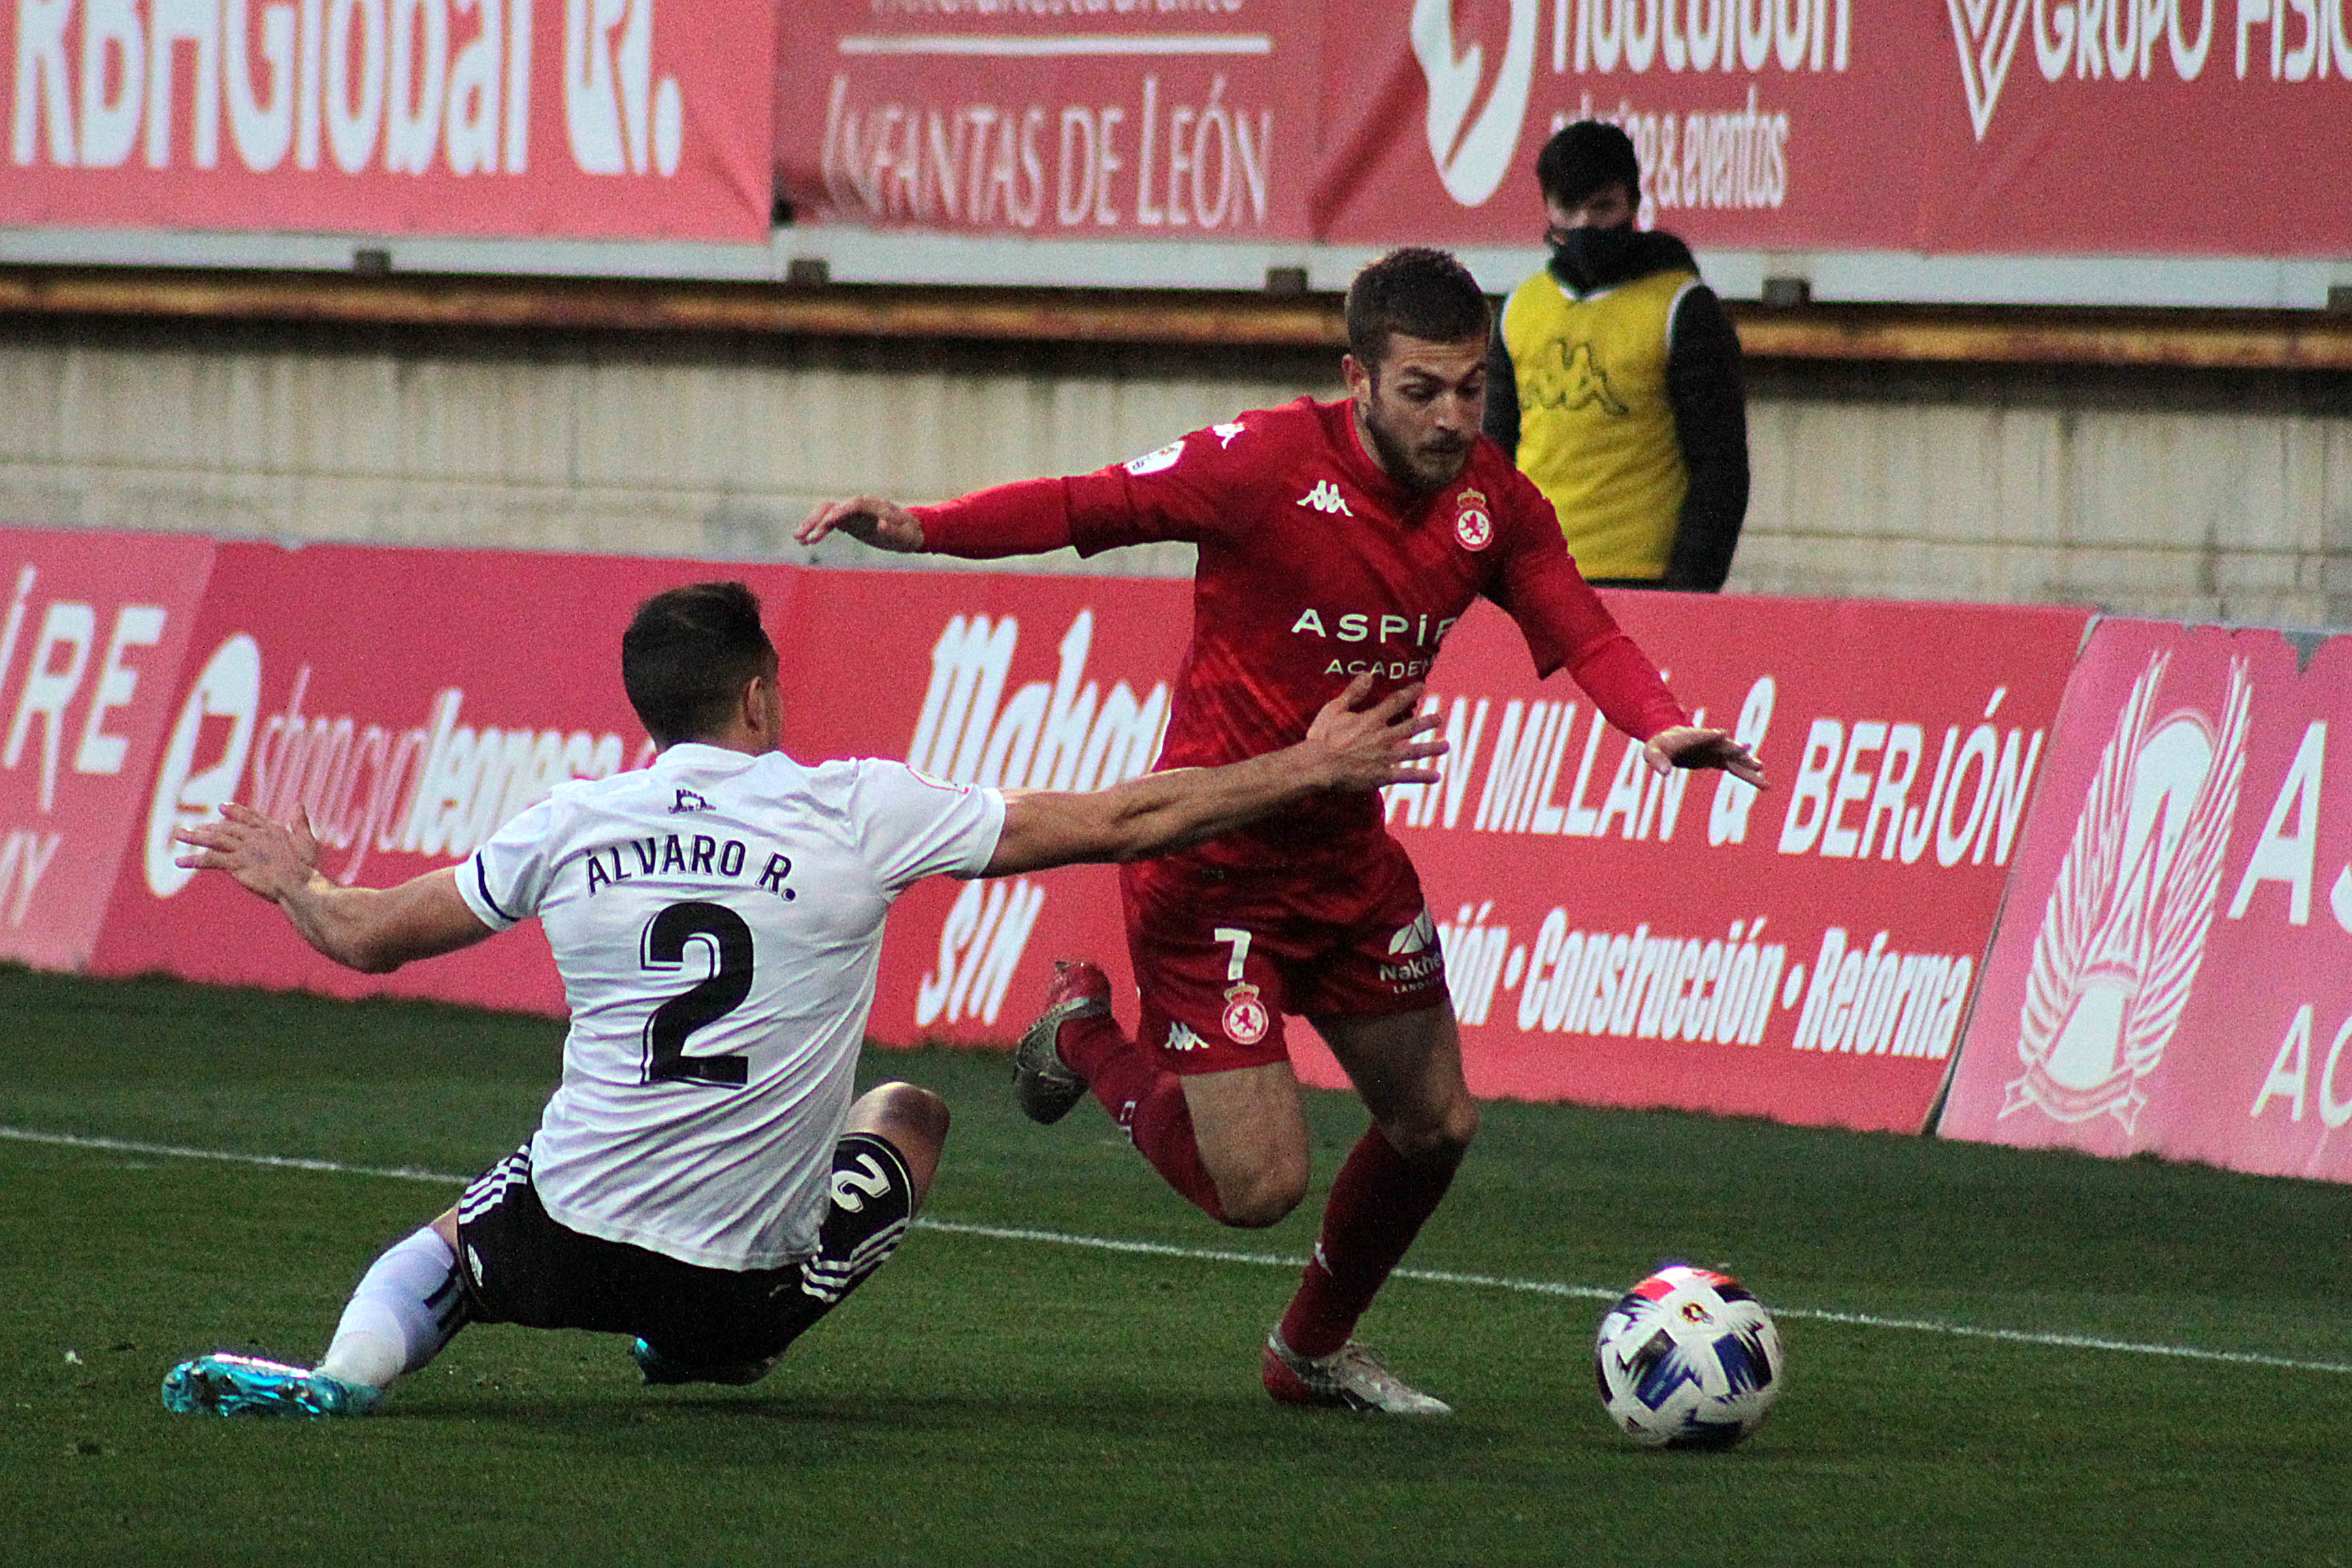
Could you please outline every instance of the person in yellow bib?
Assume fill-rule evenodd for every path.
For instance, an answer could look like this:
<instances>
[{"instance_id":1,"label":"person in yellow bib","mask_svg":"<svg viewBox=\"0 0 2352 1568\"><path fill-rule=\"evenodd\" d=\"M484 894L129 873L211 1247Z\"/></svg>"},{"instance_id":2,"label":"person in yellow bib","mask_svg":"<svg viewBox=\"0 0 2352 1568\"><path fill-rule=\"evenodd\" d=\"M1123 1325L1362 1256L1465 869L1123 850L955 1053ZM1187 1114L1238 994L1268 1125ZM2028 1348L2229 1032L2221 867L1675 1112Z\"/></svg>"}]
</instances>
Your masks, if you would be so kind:
<instances>
[{"instance_id":1,"label":"person in yellow bib","mask_svg":"<svg viewBox=\"0 0 2352 1568\"><path fill-rule=\"evenodd\" d=\"M1580 573L1594 584L1716 592L1728 576L1750 488L1739 341L1716 294L1701 280L1688 247L1669 233L1636 229L1641 173L1632 140L1617 126L1583 120L1558 131L1539 152L1536 170L1547 213L1550 263L1515 289L1498 320L1490 353L1485 428L1552 503Z\"/></svg>"}]
</instances>

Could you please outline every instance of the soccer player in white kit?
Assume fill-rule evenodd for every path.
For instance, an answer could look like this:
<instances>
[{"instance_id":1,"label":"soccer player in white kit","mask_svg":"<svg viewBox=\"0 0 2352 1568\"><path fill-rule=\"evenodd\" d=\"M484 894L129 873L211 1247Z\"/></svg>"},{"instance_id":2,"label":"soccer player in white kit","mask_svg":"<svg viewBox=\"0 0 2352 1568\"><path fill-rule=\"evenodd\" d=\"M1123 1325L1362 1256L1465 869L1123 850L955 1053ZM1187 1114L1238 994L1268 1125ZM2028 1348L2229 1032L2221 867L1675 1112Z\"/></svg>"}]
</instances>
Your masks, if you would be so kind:
<instances>
[{"instance_id":1,"label":"soccer player in white kit","mask_svg":"<svg viewBox=\"0 0 2352 1568\"><path fill-rule=\"evenodd\" d=\"M184 865L223 870L281 907L301 935L328 958L374 973L467 945L537 915L553 951L571 1016L562 1080L531 1139L468 1185L457 1205L381 1256L355 1289L324 1358L315 1369L222 1352L182 1363L164 1379L164 1404L184 1413L340 1415L373 1411L394 1379L423 1367L469 1321L629 1333L646 1383L750 1383L889 1256L927 1193L948 1130L948 1108L929 1090L893 1082L852 1098L886 917L896 895L924 876L999 877L1084 860L1131 860L1195 843L1318 793L1426 779L1440 751L1408 688L1359 712L1367 681L1331 704L1300 744L1228 766L1150 774L1089 795L1004 791L937 782L899 763L867 759L804 767L782 753L777 656L742 584L699 584L659 594L641 606L623 639L623 682L658 752L649 769L561 785L460 863L387 889L343 888L320 875L307 822L281 826L233 804L218 821L183 831Z\"/></svg>"}]
</instances>

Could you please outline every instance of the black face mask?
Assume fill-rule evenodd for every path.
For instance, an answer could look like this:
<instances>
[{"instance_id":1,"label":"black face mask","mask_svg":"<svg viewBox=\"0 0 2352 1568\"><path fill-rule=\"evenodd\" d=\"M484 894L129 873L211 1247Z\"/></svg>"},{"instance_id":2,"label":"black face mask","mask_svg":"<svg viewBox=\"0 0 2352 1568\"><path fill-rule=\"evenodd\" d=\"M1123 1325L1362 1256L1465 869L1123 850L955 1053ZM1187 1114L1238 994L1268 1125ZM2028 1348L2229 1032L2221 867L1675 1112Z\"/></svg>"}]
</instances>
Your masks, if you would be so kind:
<instances>
[{"instance_id":1,"label":"black face mask","mask_svg":"<svg viewBox=\"0 0 2352 1568\"><path fill-rule=\"evenodd\" d=\"M1568 281L1582 289L1618 280L1633 263L1640 233L1631 224L1612 227L1580 226L1566 230L1552 248L1554 269Z\"/></svg>"}]
</instances>

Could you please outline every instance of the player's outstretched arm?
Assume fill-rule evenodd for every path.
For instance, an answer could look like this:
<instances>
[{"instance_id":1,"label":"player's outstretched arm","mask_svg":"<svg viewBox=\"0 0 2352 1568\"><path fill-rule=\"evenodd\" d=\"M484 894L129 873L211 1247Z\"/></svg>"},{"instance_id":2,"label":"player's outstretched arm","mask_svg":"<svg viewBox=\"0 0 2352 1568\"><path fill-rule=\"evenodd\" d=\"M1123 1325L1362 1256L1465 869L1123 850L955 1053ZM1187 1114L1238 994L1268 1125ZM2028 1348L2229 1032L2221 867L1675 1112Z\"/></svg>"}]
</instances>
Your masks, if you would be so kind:
<instances>
[{"instance_id":1,"label":"player's outstretched arm","mask_svg":"<svg viewBox=\"0 0 2352 1568\"><path fill-rule=\"evenodd\" d=\"M922 526L907 509L884 498L861 495L820 504L812 510L796 530L793 537L802 544L812 545L834 531L840 531L877 548L898 552L919 552L925 547Z\"/></svg>"},{"instance_id":2,"label":"player's outstretched arm","mask_svg":"<svg viewBox=\"0 0 2352 1568\"><path fill-rule=\"evenodd\" d=\"M1234 829L1317 792L1371 790L1391 783L1433 783L1438 775L1431 762L1448 749L1443 740L1423 739L1441 721L1415 711L1423 688L1410 685L1365 708L1372 679L1361 676L1318 713L1305 739L1291 747L1237 763L1147 774L1091 794L1008 792L1006 819L997 850L982 875L999 876L1082 861L1126 861L1165 854Z\"/></svg>"},{"instance_id":3,"label":"player's outstretched arm","mask_svg":"<svg viewBox=\"0 0 2352 1568\"><path fill-rule=\"evenodd\" d=\"M1761 790L1770 788L1768 777L1750 747L1741 743L1725 731L1678 725L1657 732L1645 743L1644 755L1649 766L1661 774L1677 767L1688 769L1720 769Z\"/></svg>"},{"instance_id":4,"label":"player's outstretched arm","mask_svg":"<svg viewBox=\"0 0 2352 1568\"><path fill-rule=\"evenodd\" d=\"M289 826L235 802L224 805L220 820L174 831L174 840L190 847L177 858L181 867L226 871L252 892L278 904L305 942L331 960L367 973L386 973L410 961L462 948L493 934L457 893L454 868L428 872L390 889L343 888L317 871L318 847L304 811Z\"/></svg>"}]
</instances>

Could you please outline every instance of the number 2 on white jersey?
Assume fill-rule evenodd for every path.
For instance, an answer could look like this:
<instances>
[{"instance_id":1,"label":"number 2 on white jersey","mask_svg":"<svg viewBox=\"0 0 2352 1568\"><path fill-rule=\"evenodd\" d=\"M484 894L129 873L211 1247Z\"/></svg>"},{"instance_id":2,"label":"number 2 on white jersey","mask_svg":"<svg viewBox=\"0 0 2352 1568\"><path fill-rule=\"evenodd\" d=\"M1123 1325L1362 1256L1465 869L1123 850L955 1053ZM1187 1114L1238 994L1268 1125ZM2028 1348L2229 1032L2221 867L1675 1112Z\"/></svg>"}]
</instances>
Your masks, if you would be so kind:
<instances>
[{"instance_id":1,"label":"number 2 on white jersey","mask_svg":"<svg viewBox=\"0 0 2352 1568\"><path fill-rule=\"evenodd\" d=\"M693 987L668 999L654 1011L645 1026L645 1083L688 1081L724 1087L742 1087L748 1080L748 1058L740 1052L688 1057L684 1048L690 1036L730 1013L748 997L752 984L754 956L753 934L742 917L724 905L691 900L667 907L650 920L641 940L641 966L651 972L673 972L682 967L688 942L698 937L709 942L714 960L709 975Z\"/></svg>"}]
</instances>

